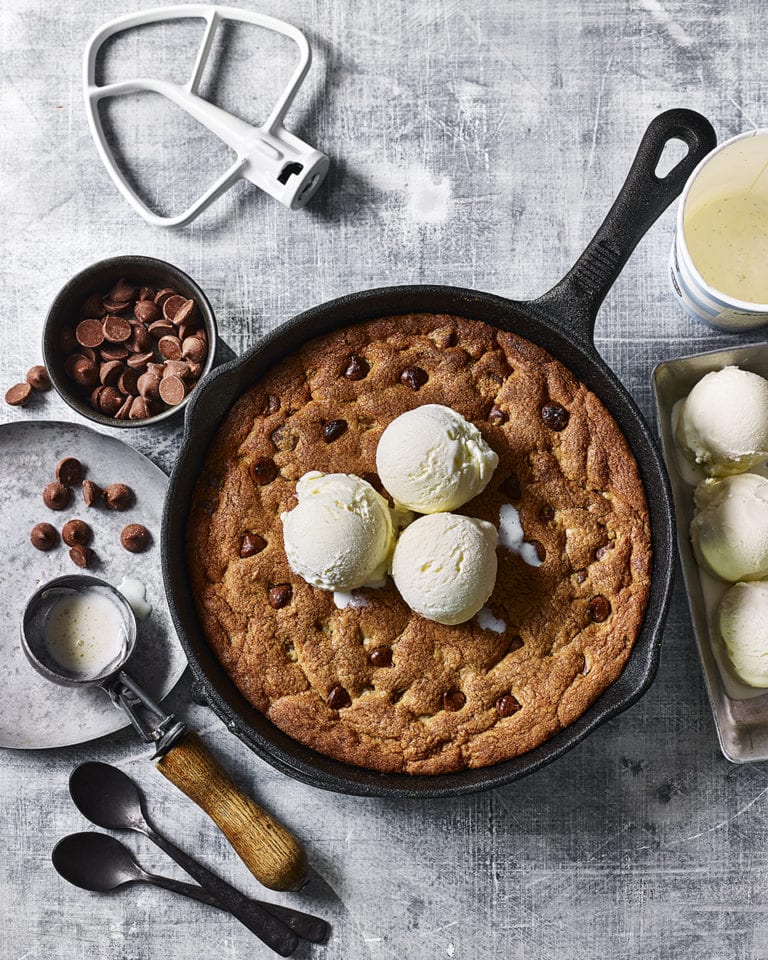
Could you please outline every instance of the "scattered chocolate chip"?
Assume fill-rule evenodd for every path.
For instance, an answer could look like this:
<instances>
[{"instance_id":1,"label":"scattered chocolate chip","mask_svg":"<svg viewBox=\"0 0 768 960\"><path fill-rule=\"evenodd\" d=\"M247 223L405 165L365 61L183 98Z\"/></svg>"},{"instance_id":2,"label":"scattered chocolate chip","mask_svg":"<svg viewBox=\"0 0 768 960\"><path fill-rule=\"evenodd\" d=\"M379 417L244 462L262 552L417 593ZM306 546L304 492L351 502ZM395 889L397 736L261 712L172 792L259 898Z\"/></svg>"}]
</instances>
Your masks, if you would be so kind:
<instances>
[{"instance_id":1,"label":"scattered chocolate chip","mask_svg":"<svg viewBox=\"0 0 768 960\"><path fill-rule=\"evenodd\" d=\"M195 302L190 299L185 299L181 306L176 309L171 319L175 326L179 326L187 323L195 312L196 308Z\"/></svg>"},{"instance_id":2,"label":"scattered chocolate chip","mask_svg":"<svg viewBox=\"0 0 768 960\"><path fill-rule=\"evenodd\" d=\"M111 360L101 364L99 368L99 378L102 385L109 386L115 386L119 379L125 368L121 360Z\"/></svg>"},{"instance_id":3,"label":"scattered chocolate chip","mask_svg":"<svg viewBox=\"0 0 768 960\"><path fill-rule=\"evenodd\" d=\"M162 356L167 359L174 360L180 359L182 355L181 341L175 336L167 335L160 338L158 342L158 347Z\"/></svg>"},{"instance_id":4,"label":"scattered chocolate chip","mask_svg":"<svg viewBox=\"0 0 768 960\"><path fill-rule=\"evenodd\" d=\"M115 315L126 313L130 306L130 300L115 300L110 297L106 297L102 299L103 307L108 314Z\"/></svg>"},{"instance_id":5,"label":"scattered chocolate chip","mask_svg":"<svg viewBox=\"0 0 768 960\"><path fill-rule=\"evenodd\" d=\"M180 377L171 375L163 378L160 383L159 390L159 395L162 400L170 406L175 406L182 402L186 394L186 387L184 382Z\"/></svg>"},{"instance_id":6,"label":"scattered chocolate chip","mask_svg":"<svg viewBox=\"0 0 768 960\"><path fill-rule=\"evenodd\" d=\"M536 540L530 540L530 545L534 547L538 559L540 563L544 563L546 556L546 549L540 541Z\"/></svg>"},{"instance_id":7,"label":"scattered chocolate chip","mask_svg":"<svg viewBox=\"0 0 768 960\"><path fill-rule=\"evenodd\" d=\"M44 488L42 496L46 506L54 510L63 510L70 504L72 497L70 488L57 480L50 483Z\"/></svg>"},{"instance_id":8,"label":"scattered chocolate chip","mask_svg":"<svg viewBox=\"0 0 768 960\"><path fill-rule=\"evenodd\" d=\"M172 336L175 330L174 326L168 321L161 319L149 324L148 331L153 338L158 341L165 336Z\"/></svg>"},{"instance_id":9,"label":"scattered chocolate chip","mask_svg":"<svg viewBox=\"0 0 768 960\"><path fill-rule=\"evenodd\" d=\"M103 491L97 484L90 480L84 480L82 484L82 491L84 503L88 507L92 507L99 501L102 496Z\"/></svg>"},{"instance_id":10,"label":"scattered chocolate chip","mask_svg":"<svg viewBox=\"0 0 768 960\"><path fill-rule=\"evenodd\" d=\"M188 336L182 341L181 348L181 354L183 358L198 362L202 361L207 356L207 346L198 336Z\"/></svg>"},{"instance_id":11,"label":"scattered chocolate chip","mask_svg":"<svg viewBox=\"0 0 768 960\"><path fill-rule=\"evenodd\" d=\"M80 356L71 364L71 378L80 386L91 388L98 382L98 369L95 363L85 356Z\"/></svg>"},{"instance_id":12,"label":"scattered chocolate chip","mask_svg":"<svg viewBox=\"0 0 768 960\"><path fill-rule=\"evenodd\" d=\"M248 531L243 536L240 548L240 558L247 558L259 553L265 548L267 544L265 539L258 534Z\"/></svg>"},{"instance_id":13,"label":"scattered chocolate chip","mask_svg":"<svg viewBox=\"0 0 768 960\"><path fill-rule=\"evenodd\" d=\"M452 690L443 694L443 707L446 711L455 712L461 710L466 702L466 696L461 690Z\"/></svg>"},{"instance_id":14,"label":"scattered chocolate chip","mask_svg":"<svg viewBox=\"0 0 768 960\"><path fill-rule=\"evenodd\" d=\"M547 523L551 522L554 518L555 512L554 508L550 505L545 505L540 508L539 517L543 523Z\"/></svg>"},{"instance_id":15,"label":"scattered chocolate chip","mask_svg":"<svg viewBox=\"0 0 768 960\"><path fill-rule=\"evenodd\" d=\"M555 432L559 432L565 429L569 421L569 413L560 403L552 402L543 406L541 410L541 415L544 422L547 427Z\"/></svg>"},{"instance_id":16,"label":"scattered chocolate chip","mask_svg":"<svg viewBox=\"0 0 768 960\"><path fill-rule=\"evenodd\" d=\"M383 484L378 474L369 471L365 471L360 474L362 479L371 485L377 492L381 494L383 490Z\"/></svg>"},{"instance_id":17,"label":"scattered chocolate chip","mask_svg":"<svg viewBox=\"0 0 768 960\"><path fill-rule=\"evenodd\" d=\"M149 404L145 397L137 396L134 399L129 412L129 420L140 420L148 418L151 414Z\"/></svg>"},{"instance_id":18,"label":"scattered chocolate chip","mask_svg":"<svg viewBox=\"0 0 768 960\"><path fill-rule=\"evenodd\" d=\"M152 336L144 325L137 324L132 327L131 335L126 344L128 350L135 354L151 353L151 358L154 358L153 349L154 341Z\"/></svg>"},{"instance_id":19,"label":"scattered chocolate chip","mask_svg":"<svg viewBox=\"0 0 768 960\"><path fill-rule=\"evenodd\" d=\"M521 499L522 493L520 481L516 473L511 473L509 477L500 485L500 490L513 501L518 501Z\"/></svg>"},{"instance_id":20,"label":"scattered chocolate chip","mask_svg":"<svg viewBox=\"0 0 768 960\"><path fill-rule=\"evenodd\" d=\"M496 710L500 717L508 717L521 710L521 704L513 695L509 694L501 697L496 701Z\"/></svg>"},{"instance_id":21,"label":"scattered chocolate chip","mask_svg":"<svg viewBox=\"0 0 768 960\"><path fill-rule=\"evenodd\" d=\"M280 408L280 401L278 397L272 394L262 396L257 405L257 414L263 416L271 415L277 412Z\"/></svg>"},{"instance_id":22,"label":"scattered chocolate chip","mask_svg":"<svg viewBox=\"0 0 768 960\"><path fill-rule=\"evenodd\" d=\"M325 423L323 430L323 436L326 443L329 443L335 440L347 431L348 425L344 419L336 419Z\"/></svg>"},{"instance_id":23,"label":"scattered chocolate chip","mask_svg":"<svg viewBox=\"0 0 768 960\"><path fill-rule=\"evenodd\" d=\"M595 557L598 561L604 558L607 553L614 548L614 544L611 542L603 545L598 548L595 553Z\"/></svg>"},{"instance_id":24,"label":"scattered chocolate chip","mask_svg":"<svg viewBox=\"0 0 768 960\"><path fill-rule=\"evenodd\" d=\"M137 297L137 301L151 301L153 302L156 295L156 292L153 287L147 286L142 286L139 291Z\"/></svg>"},{"instance_id":25,"label":"scattered chocolate chip","mask_svg":"<svg viewBox=\"0 0 768 960\"><path fill-rule=\"evenodd\" d=\"M417 391L428 382L428 374L422 368L415 366L407 366L402 372L400 376L400 382L409 387L414 391Z\"/></svg>"},{"instance_id":26,"label":"scattered chocolate chip","mask_svg":"<svg viewBox=\"0 0 768 960\"><path fill-rule=\"evenodd\" d=\"M126 510L132 506L135 500L135 496L133 490L123 483L113 483L106 487L103 492L104 501L109 509L120 511Z\"/></svg>"},{"instance_id":27,"label":"scattered chocolate chip","mask_svg":"<svg viewBox=\"0 0 768 960\"><path fill-rule=\"evenodd\" d=\"M105 312L102 301L102 296L97 293L93 293L83 302L80 313L83 318L95 318L99 319L103 316Z\"/></svg>"},{"instance_id":28,"label":"scattered chocolate chip","mask_svg":"<svg viewBox=\"0 0 768 960\"><path fill-rule=\"evenodd\" d=\"M337 710L351 706L351 699L349 694L343 686L339 685L335 685L329 692L327 699L327 704L332 710Z\"/></svg>"},{"instance_id":29,"label":"scattered chocolate chip","mask_svg":"<svg viewBox=\"0 0 768 960\"><path fill-rule=\"evenodd\" d=\"M120 407L114 415L114 418L118 420L125 420L129 419L130 413L134 399L132 396L127 396Z\"/></svg>"},{"instance_id":30,"label":"scattered chocolate chip","mask_svg":"<svg viewBox=\"0 0 768 960\"><path fill-rule=\"evenodd\" d=\"M128 551L132 553L141 553L147 548L151 540L151 536L147 528L143 525L134 523L126 526L122 531L120 537L121 545Z\"/></svg>"},{"instance_id":31,"label":"scattered chocolate chip","mask_svg":"<svg viewBox=\"0 0 768 960\"><path fill-rule=\"evenodd\" d=\"M131 356L129 356L126 362L129 368L134 371L139 375L145 371L149 364L154 358L154 354L150 352L146 352L144 353L137 353Z\"/></svg>"},{"instance_id":32,"label":"scattered chocolate chip","mask_svg":"<svg viewBox=\"0 0 768 960\"><path fill-rule=\"evenodd\" d=\"M125 395L136 396L138 393L138 377L139 375L135 369L128 367L123 370L118 379L117 385L119 392Z\"/></svg>"},{"instance_id":33,"label":"scattered chocolate chip","mask_svg":"<svg viewBox=\"0 0 768 960\"><path fill-rule=\"evenodd\" d=\"M348 360L345 368L343 374L346 378L352 381L358 381L364 379L370 371L370 366L364 358L357 354L351 354Z\"/></svg>"},{"instance_id":34,"label":"scattered chocolate chip","mask_svg":"<svg viewBox=\"0 0 768 960\"><path fill-rule=\"evenodd\" d=\"M156 295L154 299L155 304L162 308L165 302L172 296L176 295L176 291L171 288L162 288Z\"/></svg>"},{"instance_id":35,"label":"scattered chocolate chip","mask_svg":"<svg viewBox=\"0 0 768 960\"><path fill-rule=\"evenodd\" d=\"M391 647L382 646L371 650L368 656L369 661L375 668L384 668L391 667L393 662L393 655Z\"/></svg>"},{"instance_id":36,"label":"scattered chocolate chip","mask_svg":"<svg viewBox=\"0 0 768 960\"><path fill-rule=\"evenodd\" d=\"M44 392L50 390L52 385L51 381L46 369L43 365L34 365L27 373L26 380L33 389L40 392Z\"/></svg>"},{"instance_id":37,"label":"scattered chocolate chip","mask_svg":"<svg viewBox=\"0 0 768 960\"><path fill-rule=\"evenodd\" d=\"M253 481L258 485L265 485L273 481L277 476L279 471L274 461L268 458L260 458L251 464L250 471Z\"/></svg>"},{"instance_id":38,"label":"scattered chocolate chip","mask_svg":"<svg viewBox=\"0 0 768 960\"><path fill-rule=\"evenodd\" d=\"M30 398L32 391L31 385L27 382L13 385L5 394L5 399L6 403L12 406L25 406Z\"/></svg>"},{"instance_id":39,"label":"scattered chocolate chip","mask_svg":"<svg viewBox=\"0 0 768 960\"><path fill-rule=\"evenodd\" d=\"M495 405L491 407L488 416L488 420L492 425L497 426L504 424L508 420L508 416L502 409Z\"/></svg>"},{"instance_id":40,"label":"scattered chocolate chip","mask_svg":"<svg viewBox=\"0 0 768 960\"><path fill-rule=\"evenodd\" d=\"M587 610L588 615L591 620L598 623L606 621L612 612L612 608L610 603L607 598L602 595L595 595L588 603Z\"/></svg>"},{"instance_id":41,"label":"scattered chocolate chip","mask_svg":"<svg viewBox=\"0 0 768 960\"><path fill-rule=\"evenodd\" d=\"M94 553L90 547L77 544L69 549L69 555L72 562L79 567L84 568L88 568L92 564L94 557Z\"/></svg>"},{"instance_id":42,"label":"scattered chocolate chip","mask_svg":"<svg viewBox=\"0 0 768 960\"><path fill-rule=\"evenodd\" d=\"M145 372L137 379L137 387L140 395L147 399L157 399L159 396L159 389L161 381L158 377L151 373Z\"/></svg>"},{"instance_id":43,"label":"scattered chocolate chip","mask_svg":"<svg viewBox=\"0 0 768 960\"><path fill-rule=\"evenodd\" d=\"M55 469L55 475L58 481L67 486L71 486L75 484L80 483L83 479L85 471L80 461L73 457L65 457L58 462Z\"/></svg>"},{"instance_id":44,"label":"scattered chocolate chip","mask_svg":"<svg viewBox=\"0 0 768 960\"><path fill-rule=\"evenodd\" d=\"M162 306L163 316L167 321L172 322L185 303L187 299L175 293L165 299Z\"/></svg>"},{"instance_id":45,"label":"scattered chocolate chip","mask_svg":"<svg viewBox=\"0 0 768 960\"><path fill-rule=\"evenodd\" d=\"M120 302L129 302L135 299L137 294L137 286L133 284L125 278L119 278L109 292L109 296L113 301Z\"/></svg>"},{"instance_id":46,"label":"scattered chocolate chip","mask_svg":"<svg viewBox=\"0 0 768 960\"><path fill-rule=\"evenodd\" d=\"M30 532L30 541L35 548L41 551L48 551L57 545L59 540L59 535L55 527L49 523L43 522L35 525Z\"/></svg>"},{"instance_id":47,"label":"scattered chocolate chip","mask_svg":"<svg viewBox=\"0 0 768 960\"><path fill-rule=\"evenodd\" d=\"M176 376L184 379L190 375L190 363L184 360L169 360L164 363L164 368L161 379L170 376Z\"/></svg>"},{"instance_id":48,"label":"scattered chocolate chip","mask_svg":"<svg viewBox=\"0 0 768 960\"><path fill-rule=\"evenodd\" d=\"M104 335L102 323L99 319L92 318L82 320L77 326L75 332L75 338L78 344L84 347L91 348L95 348L101 345L104 340Z\"/></svg>"},{"instance_id":49,"label":"scattered chocolate chip","mask_svg":"<svg viewBox=\"0 0 768 960\"><path fill-rule=\"evenodd\" d=\"M61 535L63 540L66 545L72 547L76 545L88 545L92 538L92 531L90 527L86 522L79 519L73 519L64 524Z\"/></svg>"},{"instance_id":50,"label":"scattered chocolate chip","mask_svg":"<svg viewBox=\"0 0 768 960\"><path fill-rule=\"evenodd\" d=\"M123 344L108 344L101 347L99 351L100 355L102 361L121 361L126 359L129 355L129 349Z\"/></svg>"},{"instance_id":51,"label":"scattered chocolate chip","mask_svg":"<svg viewBox=\"0 0 768 960\"><path fill-rule=\"evenodd\" d=\"M522 648L524 644L523 638L519 635L514 635L511 639L508 647L506 652L509 653L514 652Z\"/></svg>"},{"instance_id":52,"label":"scattered chocolate chip","mask_svg":"<svg viewBox=\"0 0 768 960\"><path fill-rule=\"evenodd\" d=\"M577 583L580 584L586 581L588 575L586 569L580 569L575 572L574 575Z\"/></svg>"},{"instance_id":53,"label":"scattered chocolate chip","mask_svg":"<svg viewBox=\"0 0 768 960\"><path fill-rule=\"evenodd\" d=\"M292 587L290 583L281 583L270 587L268 593L270 605L275 609L279 609L288 605L292 598Z\"/></svg>"}]
</instances>

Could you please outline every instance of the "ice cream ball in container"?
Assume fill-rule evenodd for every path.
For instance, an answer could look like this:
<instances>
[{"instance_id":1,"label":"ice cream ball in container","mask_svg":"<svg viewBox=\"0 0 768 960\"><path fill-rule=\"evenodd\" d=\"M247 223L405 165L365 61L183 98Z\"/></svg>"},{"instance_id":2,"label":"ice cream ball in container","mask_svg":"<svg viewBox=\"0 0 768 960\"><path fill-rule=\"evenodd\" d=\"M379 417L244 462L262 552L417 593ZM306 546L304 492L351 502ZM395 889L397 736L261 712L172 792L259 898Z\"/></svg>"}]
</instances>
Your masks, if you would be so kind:
<instances>
[{"instance_id":1,"label":"ice cream ball in container","mask_svg":"<svg viewBox=\"0 0 768 960\"><path fill-rule=\"evenodd\" d=\"M758 375L735 366L728 366L720 370L708 373L695 385L681 406L676 433L677 444L686 456L700 465L709 476L718 477L745 472L768 460L768 380Z\"/></svg>"},{"instance_id":2,"label":"ice cream ball in container","mask_svg":"<svg viewBox=\"0 0 768 960\"><path fill-rule=\"evenodd\" d=\"M395 542L395 527L392 514L386 501L369 483L352 474L329 474L313 471L305 474L297 483L296 494L298 502L295 508L282 514L285 552L291 569L310 584L326 591L346 591L365 586L380 587L385 583Z\"/></svg>"},{"instance_id":3,"label":"ice cream ball in container","mask_svg":"<svg viewBox=\"0 0 768 960\"><path fill-rule=\"evenodd\" d=\"M717 577L730 582L758 580L768 577L768 479L760 475L745 473L718 480L705 480L697 487L694 496L698 511L690 524L690 535L696 559L703 568Z\"/></svg>"},{"instance_id":4,"label":"ice cream ball in container","mask_svg":"<svg viewBox=\"0 0 768 960\"><path fill-rule=\"evenodd\" d=\"M498 537L495 525L479 519L444 512L419 517L402 533L395 548L392 563L392 574L396 587L410 608L425 618L447 625L456 625L471 619L484 605L493 591L497 573L496 549Z\"/></svg>"},{"instance_id":5,"label":"ice cream ball in container","mask_svg":"<svg viewBox=\"0 0 768 960\"><path fill-rule=\"evenodd\" d=\"M378 443L376 459L378 473L384 486L396 503L418 513L427 514L455 510L479 494L488 484L499 461L497 455L486 442L477 428L451 407L435 404L427 404L406 412L393 420L385 429Z\"/></svg>"},{"instance_id":6,"label":"ice cream ball in container","mask_svg":"<svg viewBox=\"0 0 768 960\"><path fill-rule=\"evenodd\" d=\"M743 681L754 687L768 688L768 582L738 582L729 589L722 598L719 608L719 627L729 660L734 670Z\"/></svg>"}]
</instances>

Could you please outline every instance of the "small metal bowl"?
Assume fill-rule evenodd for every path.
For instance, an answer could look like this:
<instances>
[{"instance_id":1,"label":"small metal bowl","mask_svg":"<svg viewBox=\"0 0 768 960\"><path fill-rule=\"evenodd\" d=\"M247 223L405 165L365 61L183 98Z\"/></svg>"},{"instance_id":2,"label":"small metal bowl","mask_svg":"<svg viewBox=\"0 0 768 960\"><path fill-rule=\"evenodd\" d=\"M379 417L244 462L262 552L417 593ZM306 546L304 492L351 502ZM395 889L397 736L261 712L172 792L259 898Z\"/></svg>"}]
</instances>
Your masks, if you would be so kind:
<instances>
[{"instance_id":1,"label":"small metal bowl","mask_svg":"<svg viewBox=\"0 0 768 960\"><path fill-rule=\"evenodd\" d=\"M119 429L150 426L166 420L182 411L197 388L197 383L180 404L170 407L155 415L141 420L118 420L92 408L88 401L88 395L67 376L64 370L65 357L59 347L60 331L67 326L74 328L81 318L80 312L83 301L95 291L107 290L122 277L139 286L149 285L159 290L170 286L182 295L196 301L208 338L208 351L200 380L210 371L214 364L217 344L217 329L214 313L206 295L194 280L176 266L158 259L136 255L124 255L98 261L80 272L67 282L55 298L48 312L43 330L42 349L44 362L55 389L70 407L86 418L96 423Z\"/></svg>"}]
</instances>

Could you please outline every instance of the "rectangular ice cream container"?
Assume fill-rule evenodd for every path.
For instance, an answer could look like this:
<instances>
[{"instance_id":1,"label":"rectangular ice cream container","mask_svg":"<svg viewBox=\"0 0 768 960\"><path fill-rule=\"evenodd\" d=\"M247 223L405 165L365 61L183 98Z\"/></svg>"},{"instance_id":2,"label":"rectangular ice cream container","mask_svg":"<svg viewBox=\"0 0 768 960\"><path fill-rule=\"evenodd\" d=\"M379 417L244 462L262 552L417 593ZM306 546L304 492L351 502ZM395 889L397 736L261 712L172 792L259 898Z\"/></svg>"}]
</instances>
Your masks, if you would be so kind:
<instances>
[{"instance_id":1,"label":"rectangular ice cream container","mask_svg":"<svg viewBox=\"0 0 768 960\"><path fill-rule=\"evenodd\" d=\"M679 555L696 642L722 753L734 764L768 760L768 693L743 684L729 668L714 616L719 598L729 585L717 582L700 571L694 556L689 535L689 526L694 514L693 488L684 478L684 472L674 438L673 420L675 407L706 373L733 365L768 378L768 342L704 353L662 362L654 370L652 380L663 453L670 479L675 509Z\"/></svg>"}]
</instances>

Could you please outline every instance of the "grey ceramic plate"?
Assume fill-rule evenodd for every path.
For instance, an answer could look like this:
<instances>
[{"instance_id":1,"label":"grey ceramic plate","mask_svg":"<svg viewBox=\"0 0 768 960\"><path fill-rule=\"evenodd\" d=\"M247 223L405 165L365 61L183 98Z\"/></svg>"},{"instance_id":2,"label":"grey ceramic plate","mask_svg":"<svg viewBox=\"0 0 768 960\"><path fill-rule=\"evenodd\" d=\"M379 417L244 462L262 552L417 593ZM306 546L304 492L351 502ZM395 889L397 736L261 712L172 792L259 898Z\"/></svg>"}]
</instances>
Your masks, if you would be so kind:
<instances>
[{"instance_id":1,"label":"grey ceramic plate","mask_svg":"<svg viewBox=\"0 0 768 960\"><path fill-rule=\"evenodd\" d=\"M25 601L39 584L61 574L82 572L72 562L63 543L46 554L33 548L28 535L35 523L48 521L59 530L73 516L88 521L94 532L93 548L99 560L89 572L117 586L126 575L143 581L153 611L139 626L138 643L128 669L157 700L167 694L182 675L186 661L174 633L163 590L160 566L160 525L167 478L157 466L124 442L75 423L23 420L0 426L0 528L4 540L0 571L0 746L21 749L53 748L83 742L127 727L129 721L100 688L78 690L52 685L32 670L20 648L19 623ZM112 512L103 506L86 508L79 488L74 490L73 504L64 511L50 511L42 502L41 491L54 477L55 464L64 456L76 456L88 470L87 476L103 487L113 482L124 482L135 490L136 504L125 512ZM153 533L153 544L144 554L130 554L120 546L120 533L126 523L141 522Z\"/></svg>"},{"instance_id":2,"label":"grey ceramic plate","mask_svg":"<svg viewBox=\"0 0 768 960\"><path fill-rule=\"evenodd\" d=\"M732 762L752 762L768 759L768 693L747 686L739 681L728 665L714 614L720 594L728 587L701 573L695 560L688 533L694 510L693 489L685 479L686 469L679 461L674 442L672 423L674 407L706 373L730 365L735 365L768 378L768 343L748 346L690 356L662 363L654 371L653 382L664 455L670 476L676 514L678 546L695 636L722 752Z\"/></svg>"}]
</instances>

